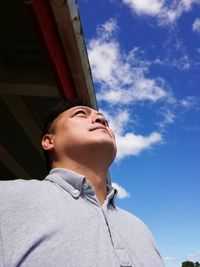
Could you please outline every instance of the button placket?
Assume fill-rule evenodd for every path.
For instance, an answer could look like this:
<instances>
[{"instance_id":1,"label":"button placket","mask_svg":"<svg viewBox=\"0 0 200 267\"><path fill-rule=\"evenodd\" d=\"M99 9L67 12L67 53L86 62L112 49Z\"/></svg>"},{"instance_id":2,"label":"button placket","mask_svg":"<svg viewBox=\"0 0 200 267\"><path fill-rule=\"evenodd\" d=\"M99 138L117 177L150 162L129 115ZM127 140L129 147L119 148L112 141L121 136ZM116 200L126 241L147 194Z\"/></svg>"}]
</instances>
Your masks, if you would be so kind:
<instances>
[{"instance_id":1,"label":"button placket","mask_svg":"<svg viewBox=\"0 0 200 267\"><path fill-rule=\"evenodd\" d=\"M102 211L104 215L105 221L106 219L108 230L109 228L110 237L112 241L113 247L114 250L121 267L131 267L133 266L129 257L128 252L125 246L124 247L124 242L117 230L114 228L112 222L110 225L109 220L109 216L108 212L109 212L108 206L104 206L106 207L103 207Z\"/></svg>"}]
</instances>

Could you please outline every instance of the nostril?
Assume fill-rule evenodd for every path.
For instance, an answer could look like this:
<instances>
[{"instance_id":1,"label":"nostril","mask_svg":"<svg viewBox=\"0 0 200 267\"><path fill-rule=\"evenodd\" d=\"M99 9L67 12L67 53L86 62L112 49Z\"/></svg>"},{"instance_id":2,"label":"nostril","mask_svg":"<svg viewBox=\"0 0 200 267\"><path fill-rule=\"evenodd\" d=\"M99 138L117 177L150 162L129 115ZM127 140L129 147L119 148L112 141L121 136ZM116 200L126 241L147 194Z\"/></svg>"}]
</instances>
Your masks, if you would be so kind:
<instances>
[{"instance_id":1,"label":"nostril","mask_svg":"<svg viewBox=\"0 0 200 267\"><path fill-rule=\"evenodd\" d=\"M100 118L96 118L95 122L98 123L103 124L101 125L106 126L105 124L105 120L104 120Z\"/></svg>"},{"instance_id":2,"label":"nostril","mask_svg":"<svg viewBox=\"0 0 200 267\"><path fill-rule=\"evenodd\" d=\"M104 123L102 119L98 118L96 118L95 122L98 123L105 125L104 124Z\"/></svg>"},{"instance_id":3,"label":"nostril","mask_svg":"<svg viewBox=\"0 0 200 267\"><path fill-rule=\"evenodd\" d=\"M98 117L94 118L94 122L97 123L102 124L104 126L108 126L108 124L106 120L103 116L96 116Z\"/></svg>"}]
</instances>

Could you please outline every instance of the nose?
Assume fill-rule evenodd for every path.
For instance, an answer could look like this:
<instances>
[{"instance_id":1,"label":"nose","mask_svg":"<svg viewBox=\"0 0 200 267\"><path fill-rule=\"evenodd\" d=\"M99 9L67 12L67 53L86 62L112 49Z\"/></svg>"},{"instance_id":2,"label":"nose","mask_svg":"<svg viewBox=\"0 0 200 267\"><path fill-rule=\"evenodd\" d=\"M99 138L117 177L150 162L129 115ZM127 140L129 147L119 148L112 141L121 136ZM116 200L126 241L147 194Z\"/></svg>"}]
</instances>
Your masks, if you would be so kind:
<instances>
[{"instance_id":1,"label":"nose","mask_svg":"<svg viewBox=\"0 0 200 267\"><path fill-rule=\"evenodd\" d=\"M93 119L93 123L97 123L101 124L105 126L108 126L108 123L104 116L100 114L98 114L94 116Z\"/></svg>"}]
</instances>

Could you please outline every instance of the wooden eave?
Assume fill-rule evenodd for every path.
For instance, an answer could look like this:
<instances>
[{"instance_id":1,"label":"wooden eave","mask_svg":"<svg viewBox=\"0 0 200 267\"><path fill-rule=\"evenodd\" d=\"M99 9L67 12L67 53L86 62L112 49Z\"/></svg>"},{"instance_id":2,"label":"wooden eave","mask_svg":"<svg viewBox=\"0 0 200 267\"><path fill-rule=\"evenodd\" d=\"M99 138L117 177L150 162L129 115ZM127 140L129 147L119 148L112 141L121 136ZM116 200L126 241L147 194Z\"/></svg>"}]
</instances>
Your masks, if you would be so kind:
<instances>
[{"instance_id":1,"label":"wooden eave","mask_svg":"<svg viewBox=\"0 0 200 267\"><path fill-rule=\"evenodd\" d=\"M24 1L18 0L8 0L6 1L1 1L0 18L0 114L1 118L0 147L0 175L1 179L25 178L42 178L46 171L44 160L40 144L41 129L49 108L60 99L72 99L77 96L89 103L97 109L95 94L86 50L79 16L76 2L71 0L66 1L52 0L54 1L40 0Z\"/></svg>"}]
</instances>

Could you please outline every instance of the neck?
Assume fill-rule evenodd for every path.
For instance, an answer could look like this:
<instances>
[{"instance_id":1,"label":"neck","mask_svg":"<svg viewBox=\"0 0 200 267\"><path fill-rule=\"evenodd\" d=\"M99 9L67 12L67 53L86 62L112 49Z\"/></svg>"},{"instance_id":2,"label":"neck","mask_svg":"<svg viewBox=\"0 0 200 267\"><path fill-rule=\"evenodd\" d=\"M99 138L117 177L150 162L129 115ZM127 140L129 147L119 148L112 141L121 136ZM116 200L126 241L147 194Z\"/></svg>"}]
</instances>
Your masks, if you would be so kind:
<instances>
[{"instance_id":1,"label":"neck","mask_svg":"<svg viewBox=\"0 0 200 267\"><path fill-rule=\"evenodd\" d=\"M84 175L91 182L94 187L96 194L96 195L101 206L102 206L106 198L107 194L107 186L108 172L108 168L107 164L102 164L102 160L97 162L93 159L87 160L87 165L85 164L85 160L81 162L76 160L76 161L69 159L66 160L61 162L53 162L52 167L53 168L66 168Z\"/></svg>"}]
</instances>

